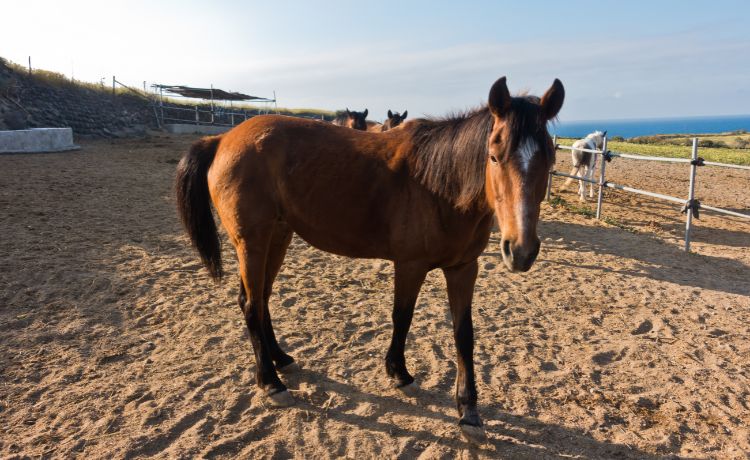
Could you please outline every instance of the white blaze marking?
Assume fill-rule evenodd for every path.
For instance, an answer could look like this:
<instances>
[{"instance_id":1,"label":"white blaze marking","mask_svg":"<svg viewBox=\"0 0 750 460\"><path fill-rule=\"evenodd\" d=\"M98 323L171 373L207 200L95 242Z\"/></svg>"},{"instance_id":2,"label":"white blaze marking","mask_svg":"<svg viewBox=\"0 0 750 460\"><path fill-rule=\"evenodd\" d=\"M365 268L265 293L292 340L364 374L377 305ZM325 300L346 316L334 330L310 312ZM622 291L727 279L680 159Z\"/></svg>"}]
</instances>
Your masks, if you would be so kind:
<instances>
[{"instance_id":1,"label":"white blaze marking","mask_svg":"<svg viewBox=\"0 0 750 460\"><path fill-rule=\"evenodd\" d=\"M520 237L525 232L526 224L530 218L528 214L529 207L527 204L531 197L525 188L526 177L525 176L528 172L531 160L540 147L534 139L529 137L522 142L518 150L518 155L523 177L524 188L521 191L521 195L518 200L516 214L517 229Z\"/></svg>"},{"instance_id":2,"label":"white blaze marking","mask_svg":"<svg viewBox=\"0 0 750 460\"><path fill-rule=\"evenodd\" d=\"M529 207L526 203L531 199L525 191L519 200L517 204L516 215L518 237L523 237L526 229L527 223L531 217L529 214Z\"/></svg>"},{"instance_id":3,"label":"white blaze marking","mask_svg":"<svg viewBox=\"0 0 750 460\"><path fill-rule=\"evenodd\" d=\"M518 154L521 167L524 174L528 172L529 167L531 160L536 152L538 151L538 145L535 140L531 138L526 138L520 146L518 150Z\"/></svg>"}]
</instances>

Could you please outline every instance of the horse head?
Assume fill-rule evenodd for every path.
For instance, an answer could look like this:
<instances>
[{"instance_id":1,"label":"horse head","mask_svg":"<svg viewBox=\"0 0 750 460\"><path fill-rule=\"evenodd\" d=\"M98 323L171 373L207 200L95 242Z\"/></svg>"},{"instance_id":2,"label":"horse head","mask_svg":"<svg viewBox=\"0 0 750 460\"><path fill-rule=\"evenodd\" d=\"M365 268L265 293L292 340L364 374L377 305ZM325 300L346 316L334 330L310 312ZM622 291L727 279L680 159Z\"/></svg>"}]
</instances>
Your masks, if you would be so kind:
<instances>
[{"instance_id":1,"label":"horse head","mask_svg":"<svg viewBox=\"0 0 750 460\"><path fill-rule=\"evenodd\" d=\"M540 250L540 240L537 234L540 206L545 194L548 174L554 162L555 150L546 125L560 112L564 99L564 87L557 78L541 99L533 96L511 97L506 84L506 79L502 76L490 89L488 105L493 118L493 125L488 144L488 159L486 173L486 189L488 201L494 211L502 233L501 244L502 257L506 267L512 271L528 271L533 264Z\"/></svg>"},{"instance_id":2,"label":"horse head","mask_svg":"<svg viewBox=\"0 0 750 460\"><path fill-rule=\"evenodd\" d=\"M366 109L362 112L351 111L347 108L345 112L345 126L357 130L361 130L366 131L367 129L366 119L368 114L368 109Z\"/></svg>"},{"instance_id":3,"label":"horse head","mask_svg":"<svg viewBox=\"0 0 750 460\"><path fill-rule=\"evenodd\" d=\"M388 110L388 116L387 120L383 124L382 131L386 131L390 129L394 128L400 125L407 117L409 111L404 111L402 115L397 112L394 113L390 110Z\"/></svg>"}]
</instances>

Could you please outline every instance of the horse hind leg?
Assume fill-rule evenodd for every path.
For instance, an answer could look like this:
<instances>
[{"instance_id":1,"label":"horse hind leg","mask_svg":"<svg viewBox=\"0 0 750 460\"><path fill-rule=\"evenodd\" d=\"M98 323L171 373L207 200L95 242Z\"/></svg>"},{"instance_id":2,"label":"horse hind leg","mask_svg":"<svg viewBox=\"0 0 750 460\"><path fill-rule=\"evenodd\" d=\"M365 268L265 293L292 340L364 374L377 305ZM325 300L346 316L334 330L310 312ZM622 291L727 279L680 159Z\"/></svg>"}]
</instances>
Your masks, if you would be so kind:
<instances>
[{"instance_id":1,"label":"horse hind leg","mask_svg":"<svg viewBox=\"0 0 750 460\"><path fill-rule=\"evenodd\" d=\"M287 249L292 239L293 233L286 223L280 222L275 226L269 249L266 265L266 273L264 291L264 321L263 326L264 332L269 342L271 354L273 360L277 371L285 373L296 371L299 367L293 358L284 352L277 341L272 325L271 317L269 309L269 302L274 281L283 263Z\"/></svg>"},{"instance_id":2,"label":"horse hind leg","mask_svg":"<svg viewBox=\"0 0 750 460\"><path fill-rule=\"evenodd\" d=\"M274 366L271 339L265 327L271 321L266 319L267 311L265 290L267 274L266 270L272 236L272 227L257 227L243 235L236 245L242 284L239 300L244 302L242 309L246 325L248 329L256 360L256 382L269 398L272 405L282 407L292 405L294 400L287 390L286 386L280 380Z\"/></svg>"},{"instance_id":3,"label":"horse hind leg","mask_svg":"<svg viewBox=\"0 0 750 460\"><path fill-rule=\"evenodd\" d=\"M270 351L272 359L275 364L276 370L280 372L289 372L295 370L295 363L293 358L285 353L281 348L276 339L272 326L270 314L268 310L268 306L270 294L267 290L271 288L273 281L271 278L271 281L266 283L266 288L264 306L265 307L263 328L266 336L269 340ZM238 303L242 311L244 311L244 307L247 301L247 297L242 279L240 276L239 285ZM267 280L270 278L267 275Z\"/></svg>"},{"instance_id":4,"label":"horse hind leg","mask_svg":"<svg viewBox=\"0 0 750 460\"><path fill-rule=\"evenodd\" d=\"M579 185L578 189L579 201L586 201L585 196L585 182L581 179L578 180ZM582 172L584 168L580 168L579 171L578 175L582 177L586 176L586 172Z\"/></svg>"},{"instance_id":5,"label":"horse hind leg","mask_svg":"<svg viewBox=\"0 0 750 460\"><path fill-rule=\"evenodd\" d=\"M569 185L571 184L574 179L572 178L567 178L566 180L560 188L560 192L566 190ZM579 168L575 166L571 169L569 175L578 175L578 172Z\"/></svg>"}]
</instances>

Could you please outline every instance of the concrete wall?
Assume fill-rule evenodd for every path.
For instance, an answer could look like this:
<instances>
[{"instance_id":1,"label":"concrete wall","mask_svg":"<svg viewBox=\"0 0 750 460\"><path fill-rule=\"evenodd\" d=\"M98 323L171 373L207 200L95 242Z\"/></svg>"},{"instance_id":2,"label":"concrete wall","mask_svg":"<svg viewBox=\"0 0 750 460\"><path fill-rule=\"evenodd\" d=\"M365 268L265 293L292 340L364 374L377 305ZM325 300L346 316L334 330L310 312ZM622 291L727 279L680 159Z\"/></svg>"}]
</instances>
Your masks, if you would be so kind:
<instances>
[{"instance_id":1,"label":"concrete wall","mask_svg":"<svg viewBox=\"0 0 750 460\"><path fill-rule=\"evenodd\" d=\"M0 153L23 152L27 153L48 152L55 152L80 149L81 148L73 143L73 134L71 128L33 128L33 129L6 131L0 131Z\"/></svg>"},{"instance_id":2,"label":"concrete wall","mask_svg":"<svg viewBox=\"0 0 750 460\"><path fill-rule=\"evenodd\" d=\"M225 126L204 125L186 124L165 124L164 127L168 132L175 134L197 134L214 135L223 133L228 131L232 128Z\"/></svg>"}]
</instances>

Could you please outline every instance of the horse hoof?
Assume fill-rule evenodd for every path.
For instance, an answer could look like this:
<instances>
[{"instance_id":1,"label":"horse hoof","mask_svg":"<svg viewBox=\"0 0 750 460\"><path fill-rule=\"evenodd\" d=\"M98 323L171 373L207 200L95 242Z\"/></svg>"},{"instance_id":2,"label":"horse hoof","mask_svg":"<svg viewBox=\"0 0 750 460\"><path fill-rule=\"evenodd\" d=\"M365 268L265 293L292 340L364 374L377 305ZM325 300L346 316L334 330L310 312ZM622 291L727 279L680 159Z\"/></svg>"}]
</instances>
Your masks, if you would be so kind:
<instances>
[{"instance_id":1,"label":"horse hoof","mask_svg":"<svg viewBox=\"0 0 750 460\"><path fill-rule=\"evenodd\" d=\"M487 441L487 436L485 430L482 426L477 426L465 424L460 424L459 427L464 438L471 444L479 446L484 445Z\"/></svg>"},{"instance_id":2,"label":"horse hoof","mask_svg":"<svg viewBox=\"0 0 750 460\"><path fill-rule=\"evenodd\" d=\"M396 389L397 389L403 393L408 396L416 396L420 389L417 383L413 381L413 382L410 383L405 385L399 386L397 384Z\"/></svg>"},{"instance_id":3,"label":"horse hoof","mask_svg":"<svg viewBox=\"0 0 750 460\"><path fill-rule=\"evenodd\" d=\"M296 362L292 362L282 367L277 367L277 371L282 373L287 374L295 373L301 370L301 366Z\"/></svg>"},{"instance_id":4,"label":"horse hoof","mask_svg":"<svg viewBox=\"0 0 750 460\"><path fill-rule=\"evenodd\" d=\"M295 404L294 397L290 394L288 390L285 390L267 395L269 401L272 406L280 408L289 407Z\"/></svg>"}]
</instances>

